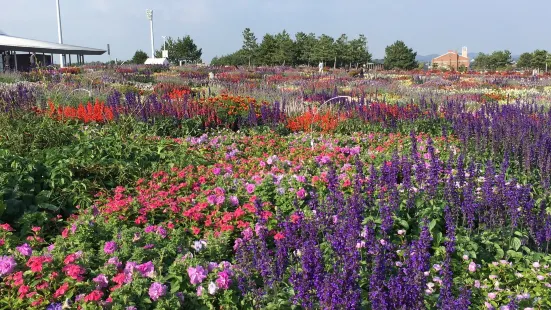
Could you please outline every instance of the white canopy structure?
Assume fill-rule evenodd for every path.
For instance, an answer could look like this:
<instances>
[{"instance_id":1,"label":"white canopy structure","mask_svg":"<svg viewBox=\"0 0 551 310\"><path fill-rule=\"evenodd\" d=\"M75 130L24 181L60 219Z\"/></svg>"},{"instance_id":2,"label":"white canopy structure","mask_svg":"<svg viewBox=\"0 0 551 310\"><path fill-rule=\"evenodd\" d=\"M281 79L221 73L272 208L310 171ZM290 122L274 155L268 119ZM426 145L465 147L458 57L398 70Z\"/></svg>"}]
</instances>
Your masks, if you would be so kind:
<instances>
[{"instance_id":1,"label":"white canopy structure","mask_svg":"<svg viewBox=\"0 0 551 310\"><path fill-rule=\"evenodd\" d=\"M101 55L105 53L105 50L83 47L35 40L9 36L0 31L0 50L11 51L21 51L41 53L67 54L82 55Z\"/></svg>"},{"instance_id":2,"label":"white canopy structure","mask_svg":"<svg viewBox=\"0 0 551 310\"><path fill-rule=\"evenodd\" d=\"M53 54L69 55L69 64L71 61L70 55L77 55L77 63L84 63L84 55L101 55L105 53L105 50L50 42L31 39L27 39L8 35L0 30L0 52L10 54L13 64L9 64L9 68L17 70L20 69L24 69L28 64L29 53L33 53L42 54L42 57L38 56L38 60L43 59L45 64L47 58L49 58L50 63L53 59ZM27 54L17 54L17 52L27 52ZM45 54L52 54L46 58ZM5 63L3 67L7 67Z\"/></svg>"},{"instance_id":3,"label":"white canopy structure","mask_svg":"<svg viewBox=\"0 0 551 310\"><path fill-rule=\"evenodd\" d=\"M169 61L165 58L148 58L145 62L144 64L149 65L169 65Z\"/></svg>"}]
</instances>

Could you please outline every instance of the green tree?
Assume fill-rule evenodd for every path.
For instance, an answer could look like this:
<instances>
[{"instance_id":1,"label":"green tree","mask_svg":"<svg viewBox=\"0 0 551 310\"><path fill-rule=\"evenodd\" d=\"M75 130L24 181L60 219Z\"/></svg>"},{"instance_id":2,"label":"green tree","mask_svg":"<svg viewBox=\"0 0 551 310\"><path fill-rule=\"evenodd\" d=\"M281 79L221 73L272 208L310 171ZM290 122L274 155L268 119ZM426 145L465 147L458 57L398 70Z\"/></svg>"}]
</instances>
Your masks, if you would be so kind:
<instances>
[{"instance_id":1,"label":"green tree","mask_svg":"<svg viewBox=\"0 0 551 310\"><path fill-rule=\"evenodd\" d=\"M210 64L214 66L235 65L246 65L248 62L248 56L244 50L242 49L241 49L231 54L225 55L219 57L215 57L212 59Z\"/></svg>"},{"instance_id":2,"label":"green tree","mask_svg":"<svg viewBox=\"0 0 551 310\"><path fill-rule=\"evenodd\" d=\"M334 39L328 35L322 34L319 38L314 48L314 58L319 61L325 62L333 60L336 55L336 52L334 44Z\"/></svg>"},{"instance_id":3,"label":"green tree","mask_svg":"<svg viewBox=\"0 0 551 310\"><path fill-rule=\"evenodd\" d=\"M261 43L258 49L258 57L261 62L266 65L271 65L275 64L276 55L276 51L278 47L277 41L273 35L269 34L265 34Z\"/></svg>"},{"instance_id":4,"label":"green tree","mask_svg":"<svg viewBox=\"0 0 551 310\"><path fill-rule=\"evenodd\" d=\"M412 49L407 47L403 41L397 41L391 45L386 47L385 52L384 64L385 68L390 69L397 69L408 70L413 69L417 67L417 63L415 59L417 54Z\"/></svg>"},{"instance_id":5,"label":"green tree","mask_svg":"<svg viewBox=\"0 0 551 310\"><path fill-rule=\"evenodd\" d=\"M490 56L483 53L479 53L474 59L472 65L472 67L480 70L485 69L489 69L490 61Z\"/></svg>"},{"instance_id":6,"label":"green tree","mask_svg":"<svg viewBox=\"0 0 551 310\"><path fill-rule=\"evenodd\" d=\"M505 51L494 51L490 56L490 67L492 70L505 69L506 69L511 66L511 65L513 61L511 56L511 52L507 50L503 50Z\"/></svg>"},{"instance_id":7,"label":"green tree","mask_svg":"<svg viewBox=\"0 0 551 310\"><path fill-rule=\"evenodd\" d=\"M370 62L372 61L372 55L368 52L367 45L367 41L366 37L361 33L358 38L350 41L350 52L351 62L355 64L357 69L359 64Z\"/></svg>"},{"instance_id":8,"label":"green tree","mask_svg":"<svg viewBox=\"0 0 551 310\"><path fill-rule=\"evenodd\" d=\"M317 43L317 39L314 33L307 34L303 32L298 32L295 36L295 57L298 64L306 64L310 67L310 62L314 60L314 49Z\"/></svg>"},{"instance_id":9,"label":"green tree","mask_svg":"<svg viewBox=\"0 0 551 310\"><path fill-rule=\"evenodd\" d=\"M336 40L335 44L335 48L337 57L336 57L334 66L336 67L337 63L338 60L338 66L343 66L351 63L352 59L352 52L350 43L346 34L341 34L341 36Z\"/></svg>"},{"instance_id":10,"label":"green tree","mask_svg":"<svg viewBox=\"0 0 551 310\"><path fill-rule=\"evenodd\" d=\"M274 38L276 42L277 47L275 51L273 60L275 64L279 64L283 65L287 64L292 65L294 64L294 43L289 34L284 29L282 32L275 35Z\"/></svg>"},{"instance_id":11,"label":"green tree","mask_svg":"<svg viewBox=\"0 0 551 310\"><path fill-rule=\"evenodd\" d=\"M244 53L248 60L249 66L251 65L251 58L254 58L257 52L258 48L257 38L256 38L254 34L250 29L251 28L245 28L245 29L242 34L243 34L243 42L242 49Z\"/></svg>"},{"instance_id":12,"label":"green tree","mask_svg":"<svg viewBox=\"0 0 551 310\"><path fill-rule=\"evenodd\" d=\"M530 53L526 52L526 53L521 54L517 62L517 68L524 69L528 69L532 67L532 61L533 57L532 53Z\"/></svg>"},{"instance_id":13,"label":"green tree","mask_svg":"<svg viewBox=\"0 0 551 310\"><path fill-rule=\"evenodd\" d=\"M532 57L532 63L531 61L532 68L536 69L545 70L548 56L548 52L545 50L537 50L533 52Z\"/></svg>"},{"instance_id":14,"label":"green tree","mask_svg":"<svg viewBox=\"0 0 551 310\"><path fill-rule=\"evenodd\" d=\"M141 50L137 50L131 60L132 63L137 64L144 64L148 57L147 53Z\"/></svg>"},{"instance_id":15,"label":"green tree","mask_svg":"<svg viewBox=\"0 0 551 310\"><path fill-rule=\"evenodd\" d=\"M168 52L168 59L170 62L177 63L181 61L185 61L187 63L196 63L201 61L202 49L197 47L192 38L188 35L180 39L179 36L175 41L172 37L168 37L165 42L165 48ZM160 49L154 54L158 57L162 57L162 53Z\"/></svg>"}]
</instances>

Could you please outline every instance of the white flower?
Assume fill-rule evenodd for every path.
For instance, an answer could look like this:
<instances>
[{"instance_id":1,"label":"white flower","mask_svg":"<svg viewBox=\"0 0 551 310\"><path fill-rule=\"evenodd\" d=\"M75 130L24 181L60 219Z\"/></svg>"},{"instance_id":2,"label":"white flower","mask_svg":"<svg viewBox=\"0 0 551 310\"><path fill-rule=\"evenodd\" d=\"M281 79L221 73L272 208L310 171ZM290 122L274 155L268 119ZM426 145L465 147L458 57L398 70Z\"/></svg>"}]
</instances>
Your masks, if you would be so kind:
<instances>
[{"instance_id":1,"label":"white flower","mask_svg":"<svg viewBox=\"0 0 551 310\"><path fill-rule=\"evenodd\" d=\"M533 265L534 268L539 268L540 266L539 262L534 262Z\"/></svg>"},{"instance_id":2,"label":"white flower","mask_svg":"<svg viewBox=\"0 0 551 310\"><path fill-rule=\"evenodd\" d=\"M398 235L404 235L406 231L404 230L398 230L397 234L398 232Z\"/></svg>"},{"instance_id":3,"label":"white flower","mask_svg":"<svg viewBox=\"0 0 551 310\"><path fill-rule=\"evenodd\" d=\"M207 243L203 240L198 240L200 241L194 241L194 242L192 247L198 252L205 247Z\"/></svg>"},{"instance_id":4,"label":"white flower","mask_svg":"<svg viewBox=\"0 0 551 310\"><path fill-rule=\"evenodd\" d=\"M216 294L216 293L218 289L217 285L215 284L217 283L211 282L210 282L208 286L208 293L212 295Z\"/></svg>"}]
</instances>

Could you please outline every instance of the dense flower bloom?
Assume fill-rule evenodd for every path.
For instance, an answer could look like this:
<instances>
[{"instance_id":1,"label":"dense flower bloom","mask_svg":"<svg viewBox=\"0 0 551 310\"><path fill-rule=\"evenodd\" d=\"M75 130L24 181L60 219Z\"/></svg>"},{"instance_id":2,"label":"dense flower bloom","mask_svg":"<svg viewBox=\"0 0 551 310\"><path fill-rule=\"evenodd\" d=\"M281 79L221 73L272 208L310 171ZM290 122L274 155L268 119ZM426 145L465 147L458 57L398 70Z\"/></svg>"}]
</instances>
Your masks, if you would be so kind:
<instances>
[{"instance_id":1,"label":"dense flower bloom","mask_svg":"<svg viewBox=\"0 0 551 310\"><path fill-rule=\"evenodd\" d=\"M60 303L53 303L49 304L46 308L46 310L62 310L63 308L62 309L62 304Z\"/></svg>"},{"instance_id":2,"label":"dense flower bloom","mask_svg":"<svg viewBox=\"0 0 551 310\"><path fill-rule=\"evenodd\" d=\"M15 269L17 265L16 261L15 260L12 256L0 256L0 276L6 276L12 273Z\"/></svg>"},{"instance_id":3,"label":"dense flower bloom","mask_svg":"<svg viewBox=\"0 0 551 310\"><path fill-rule=\"evenodd\" d=\"M153 263L150 261L139 265L137 265L135 269L139 271L142 276L151 278L155 276L155 272Z\"/></svg>"},{"instance_id":4,"label":"dense flower bloom","mask_svg":"<svg viewBox=\"0 0 551 310\"><path fill-rule=\"evenodd\" d=\"M161 283L157 282L154 282L150 287L148 292L151 299L154 301L158 300L158 299L166 294L167 290L167 286Z\"/></svg>"},{"instance_id":5,"label":"dense flower bloom","mask_svg":"<svg viewBox=\"0 0 551 310\"><path fill-rule=\"evenodd\" d=\"M220 288L225 290L229 289L229 288L231 284L231 280L228 271L225 270L219 273L218 272L218 277L216 281L216 285Z\"/></svg>"},{"instance_id":6,"label":"dense flower bloom","mask_svg":"<svg viewBox=\"0 0 551 310\"><path fill-rule=\"evenodd\" d=\"M99 275L92 280L97 284L98 289L100 289L104 288L108 286L108 281L107 277L103 274L101 274Z\"/></svg>"},{"instance_id":7,"label":"dense flower bloom","mask_svg":"<svg viewBox=\"0 0 551 310\"><path fill-rule=\"evenodd\" d=\"M476 270L476 263L472 262L471 262L468 267L468 270L471 272L475 272Z\"/></svg>"},{"instance_id":8,"label":"dense flower bloom","mask_svg":"<svg viewBox=\"0 0 551 310\"><path fill-rule=\"evenodd\" d=\"M239 206L239 199L235 196L231 196L229 200L232 206Z\"/></svg>"},{"instance_id":9,"label":"dense flower bloom","mask_svg":"<svg viewBox=\"0 0 551 310\"><path fill-rule=\"evenodd\" d=\"M123 264L119 261L118 257L112 257L108 259L107 264L114 265L117 269L121 267L122 265Z\"/></svg>"},{"instance_id":10,"label":"dense flower bloom","mask_svg":"<svg viewBox=\"0 0 551 310\"><path fill-rule=\"evenodd\" d=\"M79 265L73 264L69 264L62 269L68 276L78 281L82 281L84 279L83 275L86 273L86 269L83 267Z\"/></svg>"},{"instance_id":11,"label":"dense flower bloom","mask_svg":"<svg viewBox=\"0 0 551 310\"><path fill-rule=\"evenodd\" d=\"M112 241L109 241L105 243L104 248L104 253L109 255L114 253L117 249L117 245L116 242Z\"/></svg>"},{"instance_id":12,"label":"dense flower bloom","mask_svg":"<svg viewBox=\"0 0 551 310\"><path fill-rule=\"evenodd\" d=\"M26 243L20 246L16 247L16 250L21 254L25 256L31 256L32 254L32 248Z\"/></svg>"},{"instance_id":13,"label":"dense flower bloom","mask_svg":"<svg viewBox=\"0 0 551 310\"><path fill-rule=\"evenodd\" d=\"M3 231L7 231L10 232L15 230L9 225L11 224L5 223L4 224L0 224L0 229L5 230Z\"/></svg>"},{"instance_id":14,"label":"dense flower bloom","mask_svg":"<svg viewBox=\"0 0 551 310\"><path fill-rule=\"evenodd\" d=\"M207 271L200 265L196 267L188 267L187 271L190 278L190 283L194 285L201 283L207 276Z\"/></svg>"},{"instance_id":15,"label":"dense flower bloom","mask_svg":"<svg viewBox=\"0 0 551 310\"><path fill-rule=\"evenodd\" d=\"M100 300L104 293L103 292L98 290L95 290L93 291L84 297L84 300L85 302L98 301Z\"/></svg>"},{"instance_id":16,"label":"dense flower bloom","mask_svg":"<svg viewBox=\"0 0 551 310\"><path fill-rule=\"evenodd\" d=\"M36 256L34 257L30 257L26 265L34 272L41 272L43 267L43 263L50 262L52 261L52 257Z\"/></svg>"},{"instance_id":17,"label":"dense flower bloom","mask_svg":"<svg viewBox=\"0 0 551 310\"><path fill-rule=\"evenodd\" d=\"M57 289L53 296L54 298L58 298L64 295L67 291L69 287L69 284L66 282L65 282Z\"/></svg>"},{"instance_id":18,"label":"dense flower bloom","mask_svg":"<svg viewBox=\"0 0 551 310\"><path fill-rule=\"evenodd\" d=\"M246 186L246 190L248 194L252 194L255 190L256 186L253 184L251 184L247 183Z\"/></svg>"},{"instance_id":19,"label":"dense flower bloom","mask_svg":"<svg viewBox=\"0 0 551 310\"><path fill-rule=\"evenodd\" d=\"M300 199L304 199L306 196L306 190L303 188L299 189L296 193L297 197Z\"/></svg>"}]
</instances>

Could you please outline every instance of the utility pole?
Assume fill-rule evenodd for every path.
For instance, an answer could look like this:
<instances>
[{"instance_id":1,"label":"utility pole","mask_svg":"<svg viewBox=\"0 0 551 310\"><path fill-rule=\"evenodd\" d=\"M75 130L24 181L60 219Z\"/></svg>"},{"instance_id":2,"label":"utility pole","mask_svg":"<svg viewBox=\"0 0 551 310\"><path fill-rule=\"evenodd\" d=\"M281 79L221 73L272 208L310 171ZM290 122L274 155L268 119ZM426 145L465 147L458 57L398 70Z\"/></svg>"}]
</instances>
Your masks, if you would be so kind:
<instances>
[{"instance_id":1,"label":"utility pole","mask_svg":"<svg viewBox=\"0 0 551 310\"><path fill-rule=\"evenodd\" d=\"M60 5L59 0L56 0L57 13L58 29L58 33L59 43L62 44L63 44L62 31L61 23L60 10ZM64 59L62 54L60 54L60 67L63 68L64 66Z\"/></svg>"},{"instance_id":2,"label":"utility pole","mask_svg":"<svg viewBox=\"0 0 551 310\"><path fill-rule=\"evenodd\" d=\"M151 58L155 58L154 42L153 27L153 11L149 9L145 11L148 19L149 19L150 23L151 41Z\"/></svg>"}]
</instances>

